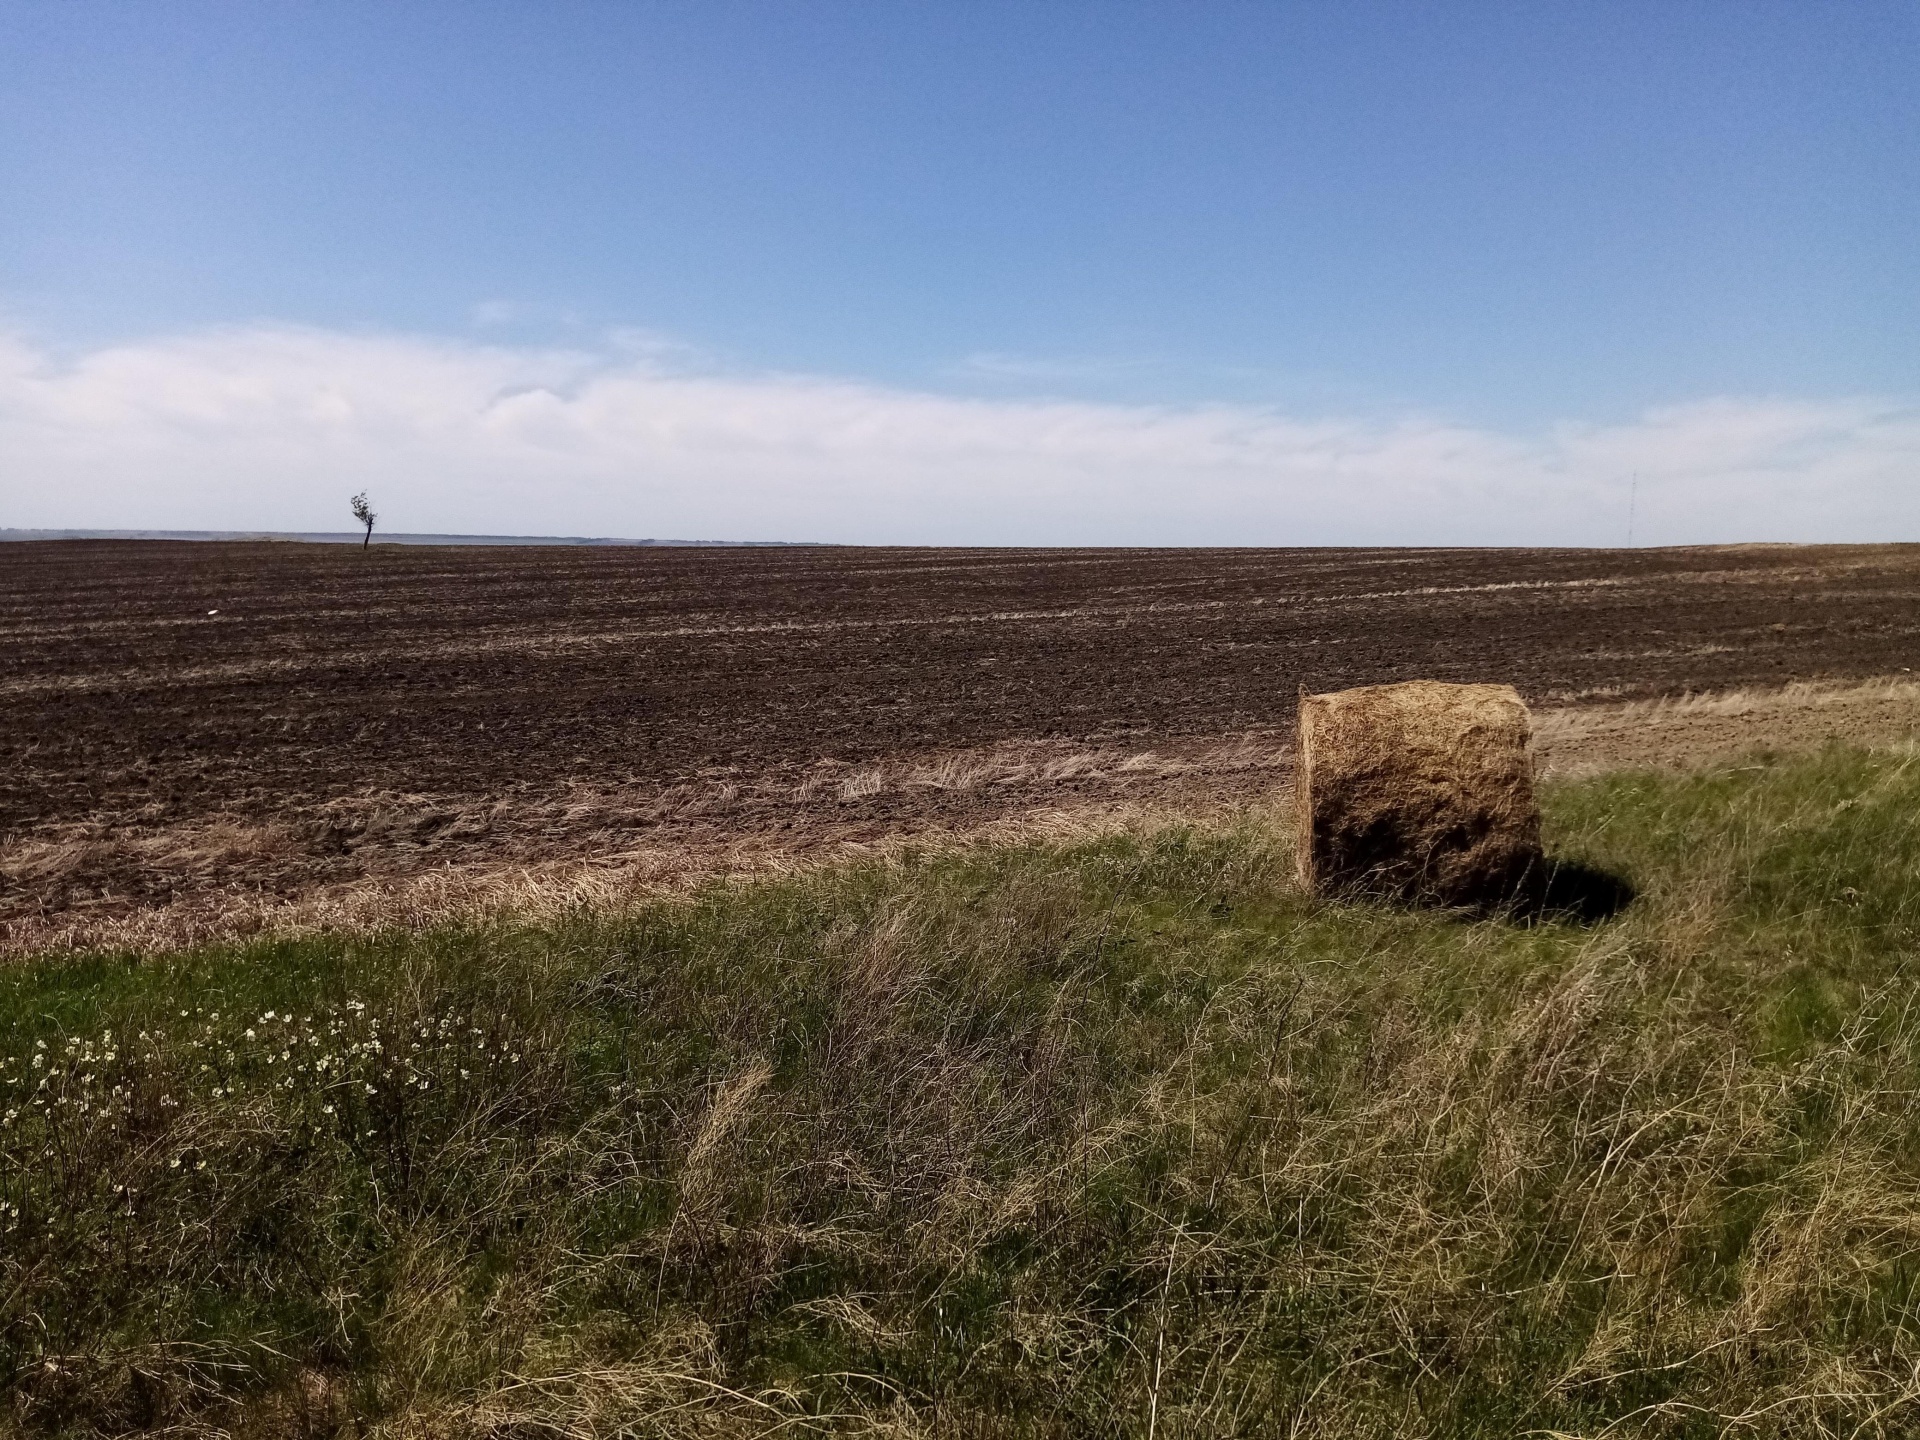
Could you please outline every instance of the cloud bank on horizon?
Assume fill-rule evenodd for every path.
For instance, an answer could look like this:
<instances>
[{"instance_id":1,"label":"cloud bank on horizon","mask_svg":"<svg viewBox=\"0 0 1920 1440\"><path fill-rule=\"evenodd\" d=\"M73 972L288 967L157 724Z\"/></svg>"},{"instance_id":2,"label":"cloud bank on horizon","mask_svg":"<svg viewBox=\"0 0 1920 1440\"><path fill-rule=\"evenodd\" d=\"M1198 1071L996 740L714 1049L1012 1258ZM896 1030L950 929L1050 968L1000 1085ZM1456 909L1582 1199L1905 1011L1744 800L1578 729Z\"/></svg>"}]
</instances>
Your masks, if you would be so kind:
<instances>
[{"instance_id":1,"label":"cloud bank on horizon","mask_svg":"<svg viewBox=\"0 0 1920 1440\"><path fill-rule=\"evenodd\" d=\"M1816 400L1729 396L1652 409L1625 423L1562 422L1533 434L1505 433L1414 413L1397 418L1303 417L1248 405L1147 406L1062 400L965 398L822 376L710 373L674 366L671 350L613 344L600 351L508 346L409 335L261 325L178 334L58 356L20 336L0 337L0 523L21 528L343 529L348 495L371 489L387 530L931 544L1192 545L1397 544L1616 544L1643 543L1920 540L1920 401L1882 396Z\"/></svg>"}]
</instances>

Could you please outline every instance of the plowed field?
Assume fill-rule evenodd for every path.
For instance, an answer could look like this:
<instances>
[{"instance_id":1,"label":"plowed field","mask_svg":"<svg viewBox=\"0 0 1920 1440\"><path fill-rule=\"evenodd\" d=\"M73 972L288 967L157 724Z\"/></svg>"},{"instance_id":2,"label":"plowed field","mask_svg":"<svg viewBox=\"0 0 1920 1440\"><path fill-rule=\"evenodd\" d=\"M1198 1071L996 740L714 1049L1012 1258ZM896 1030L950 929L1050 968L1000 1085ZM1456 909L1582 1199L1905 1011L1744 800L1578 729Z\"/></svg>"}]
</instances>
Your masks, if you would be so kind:
<instances>
[{"instance_id":1,"label":"plowed field","mask_svg":"<svg viewBox=\"0 0 1920 1440\"><path fill-rule=\"evenodd\" d=\"M1283 778L1285 736L1297 692L1414 677L1507 681L1549 705L1894 674L1920 664L1920 547L1744 548L1636 551L993 551L769 549L398 548L239 543L57 542L0 546L0 919L7 948L114 933L103 922L137 913L209 916L343 885L461 867L857 841L1208 786L1255 790Z\"/></svg>"}]
</instances>

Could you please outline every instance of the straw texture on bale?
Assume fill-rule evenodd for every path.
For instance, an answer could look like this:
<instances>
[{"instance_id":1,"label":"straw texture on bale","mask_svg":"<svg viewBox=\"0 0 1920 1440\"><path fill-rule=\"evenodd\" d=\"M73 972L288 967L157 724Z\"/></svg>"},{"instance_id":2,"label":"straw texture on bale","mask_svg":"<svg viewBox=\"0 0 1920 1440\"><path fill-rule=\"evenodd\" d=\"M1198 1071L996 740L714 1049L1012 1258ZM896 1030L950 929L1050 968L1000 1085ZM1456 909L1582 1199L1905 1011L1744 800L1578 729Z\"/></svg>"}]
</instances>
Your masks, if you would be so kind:
<instances>
[{"instance_id":1,"label":"straw texture on bale","mask_svg":"<svg viewBox=\"0 0 1920 1440\"><path fill-rule=\"evenodd\" d=\"M1418 681L1302 697L1299 714L1296 782L1299 870L1306 887L1321 894L1366 893L1440 905L1477 905L1512 896L1541 859L1539 816L1533 792L1527 708L1512 687Z\"/></svg>"}]
</instances>

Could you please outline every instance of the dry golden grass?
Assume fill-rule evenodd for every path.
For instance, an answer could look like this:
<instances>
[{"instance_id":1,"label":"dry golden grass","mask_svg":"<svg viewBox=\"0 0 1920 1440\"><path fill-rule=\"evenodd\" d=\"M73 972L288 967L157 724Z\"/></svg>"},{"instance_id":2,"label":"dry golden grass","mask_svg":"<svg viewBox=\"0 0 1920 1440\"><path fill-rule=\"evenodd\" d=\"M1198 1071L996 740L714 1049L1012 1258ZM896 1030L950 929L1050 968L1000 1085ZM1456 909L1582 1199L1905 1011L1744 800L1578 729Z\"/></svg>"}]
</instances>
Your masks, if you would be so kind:
<instances>
[{"instance_id":1,"label":"dry golden grass","mask_svg":"<svg viewBox=\"0 0 1920 1440\"><path fill-rule=\"evenodd\" d=\"M1651 700L1546 708L1535 713L1535 746L1542 774L1557 776L1583 775L1630 767L1685 768L1724 759L1748 750L1807 751L1827 743L1884 744L1920 735L1920 683L1902 675L1855 684L1798 683L1771 689L1742 689Z\"/></svg>"}]
</instances>

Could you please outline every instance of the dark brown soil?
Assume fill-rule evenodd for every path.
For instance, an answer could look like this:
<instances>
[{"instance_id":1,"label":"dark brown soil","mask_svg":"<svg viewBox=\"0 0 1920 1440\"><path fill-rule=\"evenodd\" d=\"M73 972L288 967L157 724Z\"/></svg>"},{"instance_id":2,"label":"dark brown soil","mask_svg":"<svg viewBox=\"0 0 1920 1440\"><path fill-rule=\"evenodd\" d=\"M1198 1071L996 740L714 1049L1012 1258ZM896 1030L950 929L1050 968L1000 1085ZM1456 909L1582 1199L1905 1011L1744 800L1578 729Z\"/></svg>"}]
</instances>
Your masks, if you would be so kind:
<instances>
[{"instance_id":1,"label":"dark brown soil","mask_svg":"<svg viewBox=\"0 0 1920 1440\"><path fill-rule=\"evenodd\" d=\"M963 824L1033 798L1030 784L853 784L862 768L1015 745L1049 757L1049 800L1162 773L1071 761L1284 734L1299 692L1418 677L1512 683L1534 703L1896 674L1920 663L1920 546L1631 551L1045 551L346 547L247 543L60 542L0 545L0 924L41 926L63 915L163 903L207 889L279 892L485 857L556 858L690 835L823 827L854 839L926 823Z\"/></svg>"}]
</instances>

